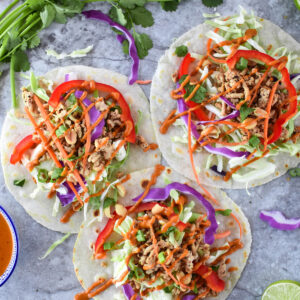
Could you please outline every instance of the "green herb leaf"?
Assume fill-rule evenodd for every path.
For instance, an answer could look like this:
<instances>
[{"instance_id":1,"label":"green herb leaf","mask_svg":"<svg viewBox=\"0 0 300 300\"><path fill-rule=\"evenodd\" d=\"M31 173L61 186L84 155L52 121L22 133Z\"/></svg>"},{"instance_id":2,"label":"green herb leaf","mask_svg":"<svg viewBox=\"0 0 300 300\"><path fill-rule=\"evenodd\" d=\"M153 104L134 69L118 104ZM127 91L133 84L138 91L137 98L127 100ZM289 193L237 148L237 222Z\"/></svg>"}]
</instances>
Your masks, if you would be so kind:
<instances>
[{"instance_id":1,"label":"green herb leaf","mask_svg":"<svg viewBox=\"0 0 300 300\"><path fill-rule=\"evenodd\" d=\"M196 103L200 103L205 99L207 92L206 88L202 86L200 86L200 87L196 92L192 99L190 100ZM184 96L184 98L187 98L193 91L195 87L196 86L193 86L188 83L189 84L186 84L184 88L186 92ZM180 85L183 81L184 81L187 76L188 75L183 75L179 80Z\"/></svg>"},{"instance_id":2,"label":"green herb leaf","mask_svg":"<svg viewBox=\"0 0 300 300\"><path fill-rule=\"evenodd\" d=\"M56 11L54 7L51 5L49 4L45 6L43 10L40 14L41 19L43 24L43 27L41 28L46 28L54 21L56 13Z\"/></svg>"},{"instance_id":3,"label":"green herb leaf","mask_svg":"<svg viewBox=\"0 0 300 300\"><path fill-rule=\"evenodd\" d=\"M243 71L246 67L247 69L248 64L248 60L242 57L241 57L237 63L236 62L235 68L238 70Z\"/></svg>"},{"instance_id":4,"label":"green herb leaf","mask_svg":"<svg viewBox=\"0 0 300 300\"><path fill-rule=\"evenodd\" d=\"M13 54L14 60L14 71L19 72L23 71L24 72L29 70L30 68L30 66L27 54L23 51L22 50L18 50Z\"/></svg>"},{"instance_id":5,"label":"green herb leaf","mask_svg":"<svg viewBox=\"0 0 300 300\"><path fill-rule=\"evenodd\" d=\"M60 176L61 178L62 171L63 173L64 168L55 168L52 173L51 176L51 181L58 179Z\"/></svg>"},{"instance_id":6,"label":"green herb leaf","mask_svg":"<svg viewBox=\"0 0 300 300\"><path fill-rule=\"evenodd\" d=\"M26 3L29 7L30 8L33 10L42 10L42 9L46 3L48 1L44 0L27 0Z\"/></svg>"},{"instance_id":7,"label":"green herb leaf","mask_svg":"<svg viewBox=\"0 0 300 300\"><path fill-rule=\"evenodd\" d=\"M136 7L134 6L144 6L146 4L147 0L120 0L119 2L121 6L125 7L123 8L127 8L132 9Z\"/></svg>"},{"instance_id":8,"label":"green herb leaf","mask_svg":"<svg viewBox=\"0 0 300 300\"><path fill-rule=\"evenodd\" d=\"M248 107L248 106L246 103L242 105L240 109L240 116L242 123L248 116L249 115L255 110L252 108Z\"/></svg>"},{"instance_id":9,"label":"green herb leaf","mask_svg":"<svg viewBox=\"0 0 300 300\"><path fill-rule=\"evenodd\" d=\"M142 59L148 55L148 51L153 47L153 43L149 36L146 34L140 34L136 32L133 32L133 36L135 40L135 45L136 45L139 58Z\"/></svg>"},{"instance_id":10,"label":"green herb leaf","mask_svg":"<svg viewBox=\"0 0 300 300\"><path fill-rule=\"evenodd\" d=\"M127 18L125 14L124 14L122 9L118 7L114 6L112 6L109 12L109 16L110 16L112 20L124 26L126 26L127 22Z\"/></svg>"},{"instance_id":11,"label":"green herb leaf","mask_svg":"<svg viewBox=\"0 0 300 300\"><path fill-rule=\"evenodd\" d=\"M164 253L165 252L160 252L158 255L158 259L160 263L164 263L166 259Z\"/></svg>"},{"instance_id":12,"label":"green herb leaf","mask_svg":"<svg viewBox=\"0 0 300 300\"><path fill-rule=\"evenodd\" d=\"M194 286L193 292L196 294L198 294L198 289L196 283Z\"/></svg>"},{"instance_id":13,"label":"green herb leaf","mask_svg":"<svg viewBox=\"0 0 300 300\"><path fill-rule=\"evenodd\" d=\"M89 206L90 204L92 208L96 210L99 209L100 209L101 204L100 201L101 197L99 196L94 196L96 197L91 197L89 201Z\"/></svg>"},{"instance_id":14,"label":"green herb leaf","mask_svg":"<svg viewBox=\"0 0 300 300\"><path fill-rule=\"evenodd\" d=\"M37 177L39 182L44 183L48 181L49 179L48 171L45 169L40 169L39 168Z\"/></svg>"},{"instance_id":15,"label":"green herb leaf","mask_svg":"<svg viewBox=\"0 0 300 300\"><path fill-rule=\"evenodd\" d=\"M220 266L218 264L217 266L213 266L211 267L213 271L217 272Z\"/></svg>"},{"instance_id":16,"label":"green herb leaf","mask_svg":"<svg viewBox=\"0 0 300 300\"><path fill-rule=\"evenodd\" d=\"M182 0L171 0L169 1L161 1L160 3L162 8L166 11L176 11L178 7L179 3Z\"/></svg>"},{"instance_id":17,"label":"green herb leaf","mask_svg":"<svg viewBox=\"0 0 300 300\"><path fill-rule=\"evenodd\" d=\"M143 7L136 7L136 8L131 10L130 13L133 21L136 25L140 25L143 27L149 27L153 25L154 24L154 20L151 12L145 8Z\"/></svg>"},{"instance_id":18,"label":"green herb leaf","mask_svg":"<svg viewBox=\"0 0 300 300\"><path fill-rule=\"evenodd\" d=\"M104 206L104 209L113 205L116 203L115 199L108 197L106 197L104 201L103 208Z\"/></svg>"},{"instance_id":19,"label":"green herb leaf","mask_svg":"<svg viewBox=\"0 0 300 300\"><path fill-rule=\"evenodd\" d=\"M206 6L211 8L212 7L216 7L222 4L223 2L223 0L202 0L202 3Z\"/></svg>"},{"instance_id":20,"label":"green herb leaf","mask_svg":"<svg viewBox=\"0 0 300 300\"><path fill-rule=\"evenodd\" d=\"M184 45L183 45L176 47L175 54L179 57L184 57L188 52L188 47Z\"/></svg>"},{"instance_id":21,"label":"green herb leaf","mask_svg":"<svg viewBox=\"0 0 300 300\"><path fill-rule=\"evenodd\" d=\"M56 130L56 134L58 138L59 137L63 135L64 133L65 132L66 132L68 128L64 125L62 125Z\"/></svg>"},{"instance_id":22,"label":"green herb leaf","mask_svg":"<svg viewBox=\"0 0 300 300\"><path fill-rule=\"evenodd\" d=\"M103 244L103 249L105 250L109 250L113 248L111 247L113 247L115 243L111 242L106 242Z\"/></svg>"},{"instance_id":23,"label":"green herb leaf","mask_svg":"<svg viewBox=\"0 0 300 300\"><path fill-rule=\"evenodd\" d=\"M28 48L32 49L33 48L37 47L40 43L40 39L39 36L35 35L37 36L35 36L31 39L28 41Z\"/></svg>"},{"instance_id":24,"label":"green herb leaf","mask_svg":"<svg viewBox=\"0 0 300 300\"><path fill-rule=\"evenodd\" d=\"M139 229L136 235L136 238L138 242L142 242L146 240L145 237L144 233L140 230Z\"/></svg>"},{"instance_id":25,"label":"green herb leaf","mask_svg":"<svg viewBox=\"0 0 300 300\"><path fill-rule=\"evenodd\" d=\"M232 210L231 209L227 209L225 210L221 210L215 211L216 216L217 214L225 216L229 216L231 214Z\"/></svg>"},{"instance_id":26,"label":"green herb leaf","mask_svg":"<svg viewBox=\"0 0 300 300\"><path fill-rule=\"evenodd\" d=\"M174 284L172 284L168 286L164 288L163 287L164 292L168 293L169 295L171 293L174 288Z\"/></svg>"},{"instance_id":27,"label":"green herb leaf","mask_svg":"<svg viewBox=\"0 0 300 300\"><path fill-rule=\"evenodd\" d=\"M261 144L260 140L257 136L253 135L249 140L250 147L251 146L255 148L259 145Z\"/></svg>"},{"instance_id":28,"label":"green herb leaf","mask_svg":"<svg viewBox=\"0 0 300 300\"><path fill-rule=\"evenodd\" d=\"M22 179L18 180L14 180L13 182L15 186L23 187L25 183L26 180L25 179Z\"/></svg>"}]
</instances>

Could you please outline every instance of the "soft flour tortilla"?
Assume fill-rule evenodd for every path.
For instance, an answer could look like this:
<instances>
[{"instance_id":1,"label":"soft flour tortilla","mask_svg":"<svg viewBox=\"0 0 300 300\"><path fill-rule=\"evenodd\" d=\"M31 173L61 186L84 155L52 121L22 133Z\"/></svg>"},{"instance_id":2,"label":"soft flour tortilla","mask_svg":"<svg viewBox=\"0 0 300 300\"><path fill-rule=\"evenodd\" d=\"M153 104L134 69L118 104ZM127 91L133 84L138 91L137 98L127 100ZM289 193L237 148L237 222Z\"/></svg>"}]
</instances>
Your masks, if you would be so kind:
<instances>
[{"instance_id":1,"label":"soft flour tortilla","mask_svg":"<svg viewBox=\"0 0 300 300\"><path fill-rule=\"evenodd\" d=\"M93 257L92 245L96 240L99 232L103 229L107 222L108 218L103 218L102 222L96 221L89 226L89 220L82 225L73 252L73 258L74 266L77 277L84 289L86 289L97 280L101 277L108 279L112 277L113 271L109 253L106 258L101 260L94 260ZM243 234L242 241L245 247L230 256L231 261L227 267L234 266L239 267L236 272L229 273L230 278L227 282L226 289L217 297L206 299L215 299L217 300L226 299L237 282L246 264L250 252L251 242L251 233L249 224L247 219L241 210L232 200L228 198L226 194L218 189L209 188L209 190L215 198L219 200L222 205L217 208L231 209L240 221L243 229ZM126 196L118 201L125 206L133 205L132 199L144 191L141 185L144 179L149 180L154 170L154 168L144 170L135 172L131 174L131 179L124 184L126 191ZM168 181L175 182L186 183L195 189L200 191L198 186L193 182L188 180L171 169L167 168L158 179L155 187L164 187ZM217 216L221 223L219 226L218 233L229 229L232 233L231 239L239 237L239 229L236 223L227 217ZM94 299L113 299L113 296L122 292L122 288L117 288L112 286ZM199 211L204 211L202 206L193 196L188 196L188 200L193 200L196 204L195 209ZM218 242L223 242L219 239L214 245L218 246Z\"/></svg>"},{"instance_id":2,"label":"soft flour tortilla","mask_svg":"<svg viewBox=\"0 0 300 300\"><path fill-rule=\"evenodd\" d=\"M207 25L201 24L184 34L176 40L159 60L158 67L153 78L150 99L150 106L154 129L156 133L159 146L163 156L174 169L191 179L195 179L189 158L187 145L180 143L175 143L171 141L171 136L181 136L183 133L182 128L175 126L171 126L166 134L159 133L160 122L163 122L171 111L177 108L177 102L170 97L170 92L174 89L175 85L171 78L173 73L178 70L182 59L175 55L175 48L181 45L186 45L190 52L202 54L206 54L206 49L207 37L204 35L212 28ZM259 30L260 39L266 49L270 44L275 48L282 46L287 47L292 51L296 52L300 56L300 44L289 35L277 26L269 21L263 20L262 22L263 28ZM195 166L200 169L199 176L200 181L208 185L223 188L228 188L237 189L246 187L246 183L237 182L231 179L227 182L216 176L216 173L210 170L206 170L205 167L209 153L203 149L201 153L194 153ZM276 170L273 174L265 178L248 182L249 187L260 185L284 174L288 169L296 166L300 161L299 157L292 157L287 153L276 156L269 157L276 163ZM300 122L298 117L297 122Z\"/></svg>"},{"instance_id":3,"label":"soft flour tortilla","mask_svg":"<svg viewBox=\"0 0 300 300\"><path fill-rule=\"evenodd\" d=\"M1 159L6 185L15 198L36 221L52 230L66 232L77 233L83 220L82 212L75 214L67 224L62 224L59 220L67 208L63 208L56 217L52 216L53 205L55 201L55 197L49 200L47 196L48 192L41 191L32 199L29 195L36 189L36 185L27 169L22 165L18 163L15 165L9 164L9 159L16 144L26 136L35 130L28 119L17 119L13 117L14 112L10 111L7 115L2 129L1 146ZM131 109L132 116L135 122L138 120L138 112L142 112L142 118L139 127L139 134L146 138L149 143L156 142L156 140L151 121L148 101L141 88L136 84L129 86L127 77L112 71L104 69L98 69L80 65L60 68L55 69L47 73L43 78L54 81L55 84L59 84L65 81L65 75L69 73L76 73L77 79L88 80L93 80L113 86L123 94ZM136 145L130 145L130 152L128 160L121 170L127 173L153 166L160 162L161 158L159 150L144 152ZM18 187L13 184L13 180L26 178L26 184L22 187ZM23 112L23 102L20 98L20 111Z\"/></svg>"}]
</instances>

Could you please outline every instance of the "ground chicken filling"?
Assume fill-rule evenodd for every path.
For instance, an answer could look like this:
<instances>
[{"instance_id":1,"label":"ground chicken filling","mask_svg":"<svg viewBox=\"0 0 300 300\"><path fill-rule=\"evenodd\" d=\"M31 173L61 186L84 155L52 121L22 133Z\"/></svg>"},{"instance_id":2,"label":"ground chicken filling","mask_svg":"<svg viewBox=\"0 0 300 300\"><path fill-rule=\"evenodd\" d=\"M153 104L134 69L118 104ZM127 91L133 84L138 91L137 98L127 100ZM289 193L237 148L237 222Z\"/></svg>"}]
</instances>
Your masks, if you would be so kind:
<instances>
[{"instance_id":1,"label":"ground chicken filling","mask_svg":"<svg viewBox=\"0 0 300 300\"><path fill-rule=\"evenodd\" d=\"M75 93L71 93L65 101L61 101L53 113L48 103L44 103L43 106L51 122L54 126L58 127L55 132L68 156L68 160L72 161L76 161L76 168L83 177L87 177L93 172L98 172L104 168L109 164L118 145L124 138L124 134L126 130L126 125L121 118L121 110L116 101L111 96L103 97L87 97L91 103L95 103L94 108L100 113L104 115L103 120L104 124L101 135L93 140L93 133L88 157L86 161L82 159L85 154L86 139L87 127L83 112L84 104L80 98L75 97ZM44 122L39 109L33 98L33 93L24 88L22 92L22 96L25 104L29 111L38 122ZM50 145L59 161L64 161L61 151L58 150L56 144L52 141ZM142 136L137 136L136 144L145 150L149 145ZM38 163L51 159L47 151L39 157ZM67 176L66 180L73 183L77 183L77 179L71 171ZM45 136L49 138L50 134L44 123L41 128ZM40 136L36 131L33 138L40 143ZM127 151L127 143L123 146Z\"/></svg>"}]
</instances>

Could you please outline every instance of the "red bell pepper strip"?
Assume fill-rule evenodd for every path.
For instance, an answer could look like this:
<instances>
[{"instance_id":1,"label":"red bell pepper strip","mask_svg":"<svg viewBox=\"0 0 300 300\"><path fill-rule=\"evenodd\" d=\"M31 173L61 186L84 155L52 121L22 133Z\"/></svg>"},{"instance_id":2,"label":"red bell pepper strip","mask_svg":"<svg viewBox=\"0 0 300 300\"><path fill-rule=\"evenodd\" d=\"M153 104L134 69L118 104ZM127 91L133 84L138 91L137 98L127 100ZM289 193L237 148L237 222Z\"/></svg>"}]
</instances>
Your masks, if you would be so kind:
<instances>
[{"instance_id":1,"label":"red bell pepper strip","mask_svg":"<svg viewBox=\"0 0 300 300\"><path fill-rule=\"evenodd\" d=\"M121 118L123 122L128 121L132 122L132 129L130 133L127 137L127 141L131 143L135 143L136 137L134 126L134 122L131 115L130 109L126 101L121 93L116 89L112 86L95 82L96 89L102 92L109 93L113 93L118 95L115 100L117 101L122 111ZM82 80L75 80L71 81L67 81L56 87L51 96L48 103L54 108L56 108L60 101L62 96L70 90L75 89L84 90L84 87L81 85L86 81Z\"/></svg>"},{"instance_id":2,"label":"red bell pepper strip","mask_svg":"<svg viewBox=\"0 0 300 300\"><path fill-rule=\"evenodd\" d=\"M111 234L113 232L116 221L120 218L114 211L113 218L109 219L106 225L103 230L99 233L97 240L95 244L95 253L105 253L105 251L103 248L104 243ZM136 208L135 213L151 210L158 203L154 202L150 202L146 203L142 203ZM129 206L125 208L128 210L133 206Z\"/></svg>"},{"instance_id":3,"label":"red bell pepper strip","mask_svg":"<svg viewBox=\"0 0 300 300\"><path fill-rule=\"evenodd\" d=\"M287 69L285 67L280 70L282 76L281 80L285 86L288 92L288 96L291 100L289 103L289 107L286 113L280 114L274 125L273 129L273 133L268 140L268 144L272 143L279 139L282 131L282 126L293 116L297 113L297 94L296 90L294 86L290 80L290 75ZM268 65L276 60L274 58L264 53L262 53L256 50L238 50L234 56L227 61L227 64L230 69L233 69L240 58L244 58L249 60L254 59L261 61ZM279 62L277 66L280 64Z\"/></svg>"},{"instance_id":4,"label":"red bell pepper strip","mask_svg":"<svg viewBox=\"0 0 300 300\"><path fill-rule=\"evenodd\" d=\"M186 229L187 225L188 224L186 224L181 221L179 221L176 225L177 228L182 232Z\"/></svg>"},{"instance_id":5,"label":"red bell pepper strip","mask_svg":"<svg viewBox=\"0 0 300 300\"><path fill-rule=\"evenodd\" d=\"M38 144L38 143L33 140L33 135L29 135L24 138L16 145L12 154L10 158L10 162L11 164L15 164L21 160L24 153L29 149L33 147Z\"/></svg>"},{"instance_id":6,"label":"red bell pepper strip","mask_svg":"<svg viewBox=\"0 0 300 300\"><path fill-rule=\"evenodd\" d=\"M225 288L225 282L221 279L219 278L217 273L215 271L211 270L211 273L207 276L202 277L206 280L206 281L209 288L216 292L220 292L224 290ZM202 264L196 272L198 275L202 276L209 272L210 272L209 267L203 265Z\"/></svg>"},{"instance_id":7,"label":"red bell pepper strip","mask_svg":"<svg viewBox=\"0 0 300 300\"><path fill-rule=\"evenodd\" d=\"M191 57L190 53L188 53L184 58L179 69L179 77L180 79L183 75L187 75L188 73L190 64L195 61L195 58ZM206 113L200 108L192 112L198 117L198 118L201 122L201 120L208 121L209 119ZM192 108L198 105L198 104L192 101L191 101L186 102L186 103L188 107ZM185 93L185 90L182 91Z\"/></svg>"}]
</instances>

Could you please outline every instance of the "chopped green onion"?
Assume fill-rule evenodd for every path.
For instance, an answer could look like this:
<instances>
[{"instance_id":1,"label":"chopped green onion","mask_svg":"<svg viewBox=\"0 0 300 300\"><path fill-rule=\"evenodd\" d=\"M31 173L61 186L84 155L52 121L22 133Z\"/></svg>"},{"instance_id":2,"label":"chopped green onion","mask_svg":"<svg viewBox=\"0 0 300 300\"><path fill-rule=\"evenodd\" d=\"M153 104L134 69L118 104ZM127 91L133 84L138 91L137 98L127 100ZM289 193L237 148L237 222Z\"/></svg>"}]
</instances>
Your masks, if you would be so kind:
<instances>
[{"instance_id":1,"label":"chopped green onion","mask_svg":"<svg viewBox=\"0 0 300 300\"><path fill-rule=\"evenodd\" d=\"M193 291L195 294L198 294L198 289L196 283L195 283Z\"/></svg>"},{"instance_id":2,"label":"chopped green onion","mask_svg":"<svg viewBox=\"0 0 300 300\"><path fill-rule=\"evenodd\" d=\"M15 186L23 187L25 183L26 180L25 179L21 179L19 180L14 180L14 182L13 182Z\"/></svg>"},{"instance_id":3,"label":"chopped green onion","mask_svg":"<svg viewBox=\"0 0 300 300\"><path fill-rule=\"evenodd\" d=\"M96 90L94 90L93 95L96 99L97 98L99 97L99 92L96 88Z\"/></svg>"},{"instance_id":4,"label":"chopped green onion","mask_svg":"<svg viewBox=\"0 0 300 300\"><path fill-rule=\"evenodd\" d=\"M77 102L77 100L74 93L73 93L68 97L67 102L68 108L71 106L75 105Z\"/></svg>"},{"instance_id":5,"label":"chopped green onion","mask_svg":"<svg viewBox=\"0 0 300 300\"><path fill-rule=\"evenodd\" d=\"M250 147L251 146L255 148L261 143L259 138L257 136L253 135L249 140Z\"/></svg>"},{"instance_id":6,"label":"chopped green onion","mask_svg":"<svg viewBox=\"0 0 300 300\"><path fill-rule=\"evenodd\" d=\"M144 233L140 230L139 229L136 235L136 238L138 242L142 242L146 240L145 237Z\"/></svg>"},{"instance_id":7,"label":"chopped green onion","mask_svg":"<svg viewBox=\"0 0 300 300\"><path fill-rule=\"evenodd\" d=\"M136 215L139 217L142 217L146 214L144 212L140 212Z\"/></svg>"},{"instance_id":8,"label":"chopped green onion","mask_svg":"<svg viewBox=\"0 0 300 300\"><path fill-rule=\"evenodd\" d=\"M58 138L59 137L63 135L64 133L65 132L66 132L68 128L64 125L62 125L56 130L56 134Z\"/></svg>"},{"instance_id":9,"label":"chopped green onion","mask_svg":"<svg viewBox=\"0 0 300 300\"><path fill-rule=\"evenodd\" d=\"M70 237L71 233L68 233L60 239L53 243L46 252L43 257L39 258L41 260L45 259L55 248L61 244L67 239Z\"/></svg>"},{"instance_id":10,"label":"chopped green onion","mask_svg":"<svg viewBox=\"0 0 300 300\"><path fill-rule=\"evenodd\" d=\"M219 210L215 212L216 216L218 213L219 215L228 216L231 214L232 210L231 209L228 209L224 210Z\"/></svg>"},{"instance_id":11,"label":"chopped green onion","mask_svg":"<svg viewBox=\"0 0 300 300\"><path fill-rule=\"evenodd\" d=\"M43 183L47 182L49 178L48 171L45 169L40 169L39 168L37 177L39 182Z\"/></svg>"},{"instance_id":12,"label":"chopped green onion","mask_svg":"<svg viewBox=\"0 0 300 300\"><path fill-rule=\"evenodd\" d=\"M105 250L109 250L113 248L111 247L113 247L115 243L111 242L106 242L105 244L104 242L103 249Z\"/></svg>"},{"instance_id":13,"label":"chopped green onion","mask_svg":"<svg viewBox=\"0 0 300 300\"><path fill-rule=\"evenodd\" d=\"M62 173L64 169L65 168L55 168L52 173L51 176L51 180L52 182L59 178L59 176L60 178Z\"/></svg>"},{"instance_id":14,"label":"chopped green onion","mask_svg":"<svg viewBox=\"0 0 300 300\"><path fill-rule=\"evenodd\" d=\"M245 69L246 67L247 69L248 64L248 60L242 57L240 59L236 64L235 68L241 71Z\"/></svg>"},{"instance_id":15,"label":"chopped green onion","mask_svg":"<svg viewBox=\"0 0 300 300\"><path fill-rule=\"evenodd\" d=\"M195 221L202 215L197 213L192 213L192 215L189 220L188 222L191 223L197 222Z\"/></svg>"},{"instance_id":16,"label":"chopped green onion","mask_svg":"<svg viewBox=\"0 0 300 300\"><path fill-rule=\"evenodd\" d=\"M174 285L172 284L168 286L164 288L163 287L164 292L170 294L174 288Z\"/></svg>"},{"instance_id":17,"label":"chopped green onion","mask_svg":"<svg viewBox=\"0 0 300 300\"><path fill-rule=\"evenodd\" d=\"M164 263L166 259L165 258L164 252L160 252L158 255L158 259L160 263Z\"/></svg>"}]
</instances>

